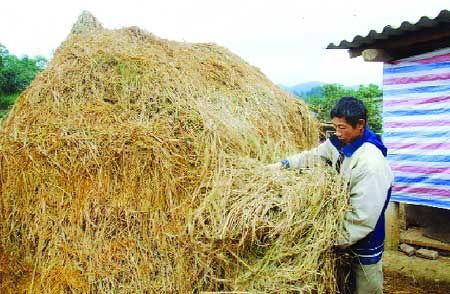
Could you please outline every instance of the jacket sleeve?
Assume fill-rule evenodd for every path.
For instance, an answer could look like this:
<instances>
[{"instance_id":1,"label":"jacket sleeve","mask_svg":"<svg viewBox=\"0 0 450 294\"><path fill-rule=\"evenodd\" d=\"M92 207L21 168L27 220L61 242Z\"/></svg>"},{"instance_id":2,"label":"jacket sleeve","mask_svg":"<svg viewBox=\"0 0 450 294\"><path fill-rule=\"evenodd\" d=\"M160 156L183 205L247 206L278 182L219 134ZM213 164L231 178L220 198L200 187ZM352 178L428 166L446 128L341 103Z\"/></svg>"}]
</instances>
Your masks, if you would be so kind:
<instances>
[{"instance_id":1,"label":"jacket sleeve","mask_svg":"<svg viewBox=\"0 0 450 294\"><path fill-rule=\"evenodd\" d=\"M332 158L333 154L332 149L334 148L329 140L327 140L321 144L317 147L294 155L287 158L284 164L285 165L290 168L300 168L312 166L317 164L321 160L328 160L333 161Z\"/></svg>"},{"instance_id":2,"label":"jacket sleeve","mask_svg":"<svg viewBox=\"0 0 450 294\"><path fill-rule=\"evenodd\" d=\"M386 200L388 191L394 178L386 160L381 153L374 147L360 157L351 172L350 187L350 211L346 212L344 223L344 234L338 238L337 245L343 247L350 246L366 236L373 231L380 216Z\"/></svg>"}]
</instances>

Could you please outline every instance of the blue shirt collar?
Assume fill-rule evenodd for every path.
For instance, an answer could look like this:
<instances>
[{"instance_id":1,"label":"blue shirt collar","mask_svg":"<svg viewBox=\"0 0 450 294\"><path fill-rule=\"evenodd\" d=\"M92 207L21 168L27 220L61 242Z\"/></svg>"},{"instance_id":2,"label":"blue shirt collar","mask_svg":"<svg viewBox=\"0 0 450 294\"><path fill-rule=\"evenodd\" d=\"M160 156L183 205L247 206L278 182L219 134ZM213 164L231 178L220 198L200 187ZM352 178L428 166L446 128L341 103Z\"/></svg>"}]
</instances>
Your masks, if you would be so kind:
<instances>
[{"instance_id":1,"label":"blue shirt collar","mask_svg":"<svg viewBox=\"0 0 450 294\"><path fill-rule=\"evenodd\" d=\"M358 139L342 148L341 147L341 142L336 135L331 136L330 139L331 142L336 149L342 153L347 157L351 157L356 150L362 146L365 142L369 142L375 145L383 154L385 157L387 154L387 149L382 142L380 137L376 134L372 132L368 126L366 126L363 135Z\"/></svg>"}]
</instances>

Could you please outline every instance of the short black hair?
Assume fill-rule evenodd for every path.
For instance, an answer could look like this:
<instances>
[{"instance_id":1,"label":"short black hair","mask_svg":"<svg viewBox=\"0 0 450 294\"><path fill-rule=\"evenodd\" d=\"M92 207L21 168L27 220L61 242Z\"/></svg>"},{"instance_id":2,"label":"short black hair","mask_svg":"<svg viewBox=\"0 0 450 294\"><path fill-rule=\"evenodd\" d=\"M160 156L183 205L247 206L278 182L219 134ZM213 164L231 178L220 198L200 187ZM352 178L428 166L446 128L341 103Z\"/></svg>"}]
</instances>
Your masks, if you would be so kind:
<instances>
[{"instance_id":1,"label":"short black hair","mask_svg":"<svg viewBox=\"0 0 450 294\"><path fill-rule=\"evenodd\" d=\"M330 112L330 117L331 119L335 117L341 118L345 118L348 123L354 128L355 128L359 120L362 119L367 123L367 110L365 106L362 101L354 97L349 96L345 96L338 100L333 108Z\"/></svg>"}]
</instances>

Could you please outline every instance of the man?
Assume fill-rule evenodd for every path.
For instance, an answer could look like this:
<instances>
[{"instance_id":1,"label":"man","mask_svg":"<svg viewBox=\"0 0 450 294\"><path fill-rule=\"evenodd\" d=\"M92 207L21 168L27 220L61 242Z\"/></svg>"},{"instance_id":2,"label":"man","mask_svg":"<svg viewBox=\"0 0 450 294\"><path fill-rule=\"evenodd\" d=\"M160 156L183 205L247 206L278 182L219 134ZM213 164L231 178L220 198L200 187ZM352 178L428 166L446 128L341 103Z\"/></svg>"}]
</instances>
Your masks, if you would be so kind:
<instances>
[{"instance_id":1,"label":"man","mask_svg":"<svg viewBox=\"0 0 450 294\"><path fill-rule=\"evenodd\" d=\"M384 224L384 212L389 200L393 175L386 159L387 150L379 136L373 133L366 124L367 120L367 109L361 101L353 97L343 97L336 104L330 114L336 133L316 148L294 155L277 163L268 166L273 169L306 167L320 159L330 164L347 178L349 184L350 196L349 201L350 209L345 215L343 235L338 238L336 246L348 250L356 257L354 263L352 263L350 276L354 283L353 288L354 293L360 294L383 293L382 253L384 248L385 229Z\"/></svg>"}]
</instances>

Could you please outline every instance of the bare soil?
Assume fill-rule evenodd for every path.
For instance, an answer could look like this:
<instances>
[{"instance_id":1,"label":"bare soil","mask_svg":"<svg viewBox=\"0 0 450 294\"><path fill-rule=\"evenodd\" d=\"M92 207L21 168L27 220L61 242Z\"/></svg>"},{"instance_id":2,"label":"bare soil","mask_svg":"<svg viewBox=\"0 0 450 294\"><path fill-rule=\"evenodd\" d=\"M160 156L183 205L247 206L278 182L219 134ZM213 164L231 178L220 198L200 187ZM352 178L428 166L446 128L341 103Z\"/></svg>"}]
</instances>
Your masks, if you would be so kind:
<instances>
[{"instance_id":1,"label":"bare soil","mask_svg":"<svg viewBox=\"0 0 450 294\"><path fill-rule=\"evenodd\" d=\"M385 281L384 286L384 294L450 294L450 257L441 256L436 260L431 260L420 258L415 256L409 257L400 252L394 251L386 251L383 256L384 274Z\"/></svg>"}]
</instances>

